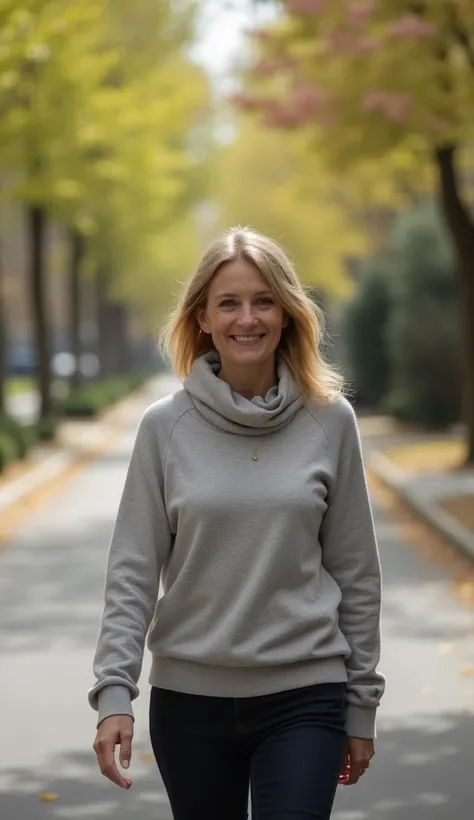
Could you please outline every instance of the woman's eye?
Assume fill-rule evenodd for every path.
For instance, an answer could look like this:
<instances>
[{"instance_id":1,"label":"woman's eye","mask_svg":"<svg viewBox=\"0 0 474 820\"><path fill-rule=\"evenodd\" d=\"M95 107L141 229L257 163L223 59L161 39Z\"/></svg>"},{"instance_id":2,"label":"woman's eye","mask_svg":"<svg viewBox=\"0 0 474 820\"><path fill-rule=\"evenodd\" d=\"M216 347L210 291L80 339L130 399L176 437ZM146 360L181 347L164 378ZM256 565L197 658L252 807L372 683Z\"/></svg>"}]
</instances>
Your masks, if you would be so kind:
<instances>
[{"instance_id":1,"label":"woman's eye","mask_svg":"<svg viewBox=\"0 0 474 820\"><path fill-rule=\"evenodd\" d=\"M219 307L224 308L232 308L236 306L236 300L232 299L226 299L219 302ZM255 301L259 305L270 306L274 304L273 298L269 297L260 297Z\"/></svg>"}]
</instances>

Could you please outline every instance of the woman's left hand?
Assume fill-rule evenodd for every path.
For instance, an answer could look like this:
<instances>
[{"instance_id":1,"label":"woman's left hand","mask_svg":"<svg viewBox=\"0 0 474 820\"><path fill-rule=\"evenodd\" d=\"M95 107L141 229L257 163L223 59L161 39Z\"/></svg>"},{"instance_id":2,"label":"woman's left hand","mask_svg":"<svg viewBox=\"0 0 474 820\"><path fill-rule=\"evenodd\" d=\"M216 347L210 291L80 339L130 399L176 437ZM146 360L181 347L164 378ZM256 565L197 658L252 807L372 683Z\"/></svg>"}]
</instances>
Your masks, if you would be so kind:
<instances>
[{"instance_id":1,"label":"woman's left hand","mask_svg":"<svg viewBox=\"0 0 474 820\"><path fill-rule=\"evenodd\" d=\"M375 753L374 743L373 739L368 739L353 737L348 737L346 749L343 758L339 783L342 785L350 785L355 784L368 768L371 760Z\"/></svg>"}]
</instances>

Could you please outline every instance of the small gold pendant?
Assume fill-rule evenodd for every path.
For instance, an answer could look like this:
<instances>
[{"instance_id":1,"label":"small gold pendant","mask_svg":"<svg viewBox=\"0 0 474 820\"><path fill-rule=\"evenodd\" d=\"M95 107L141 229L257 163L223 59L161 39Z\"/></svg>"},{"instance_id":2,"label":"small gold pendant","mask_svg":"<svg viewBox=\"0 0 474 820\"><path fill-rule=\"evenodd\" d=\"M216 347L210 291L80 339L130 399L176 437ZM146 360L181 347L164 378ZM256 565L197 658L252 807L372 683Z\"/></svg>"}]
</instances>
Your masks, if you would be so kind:
<instances>
[{"instance_id":1,"label":"small gold pendant","mask_svg":"<svg viewBox=\"0 0 474 820\"><path fill-rule=\"evenodd\" d=\"M252 458L254 461L258 461L258 457L259 459L257 452L254 452L252 456Z\"/></svg>"}]
</instances>

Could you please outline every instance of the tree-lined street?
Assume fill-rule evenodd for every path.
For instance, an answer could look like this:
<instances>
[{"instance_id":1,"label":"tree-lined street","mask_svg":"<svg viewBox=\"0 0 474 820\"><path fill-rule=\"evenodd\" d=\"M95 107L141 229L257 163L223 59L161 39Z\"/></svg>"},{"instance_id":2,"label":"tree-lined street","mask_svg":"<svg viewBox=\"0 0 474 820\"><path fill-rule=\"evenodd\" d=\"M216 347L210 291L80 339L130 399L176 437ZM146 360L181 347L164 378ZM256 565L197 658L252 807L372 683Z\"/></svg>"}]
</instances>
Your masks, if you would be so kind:
<instances>
[{"instance_id":1,"label":"tree-lined street","mask_svg":"<svg viewBox=\"0 0 474 820\"><path fill-rule=\"evenodd\" d=\"M0 417L10 413L11 405L5 401L6 377L27 371L36 383L39 400L34 416L21 414L21 421L41 421L42 429L30 433L43 439L46 424L53 437L56 417L66 409L54 391L54 360L57 355L70 359L64 398L84 405L82 388L94 380L127 375L134 369L150 366L149 337L170 306L173 281L191 264L197 249L194 212L204 195L208 136L203 122L209 112L208 81L202 69L189 59L187 52L193 42L196 10L193 0L179 4L144 0L137 15L135 2L110 3L106 0L42 0L19 5L9 0L0 9L1 51L0 55L1 167L0 202ZM0 467L12 460L9 444L0 439Z\"/></svg>"},{"instance_id":2,"label":"tree-lined street","mask_svg":"<svg viewBox=\"0 0 474 820\"><path fill-rule=\"evenodd\" d=\"M158 773L152 760L147 733L147 661L142 676L142 693L136 705L136 733L131 775L135 784L130 792L122 792L100 776L91 746L95 735L95 717L87 703L87 691L92 679L91 665L100 616L105 556L137 422L144 405L176 386L167 376L155 384L129 415L127 432L108 453L88 466L38 511L8 540L0 554L0 700L2 704L2 742L0 750L0 813L3 820L38 820L42 818L111 818L125 820L136 814L142 820L170 820L171 816ZM461 672L474 662L474 612L453 595L448 570L427 562L404 538L399 526L373 495L384 576L383 669L389 679L379 719L377 755L366 778L357 786L339 789L333 818L339 820L444 820L448 815L464 820L471 816L472 787L469 770L474 732L474 678Z\"/></svg>"},{"instance_id":3,"label":"tree-lined street","mask_svg":"<svg viewBox=\"0 0 474 820\"><path fill-rule=\"evenodd\" d=\"M157 338L181 288L212 238L233 225L249 225L283 243L312 299L329 321L323 352L343 372L360 421L366 457L373 453L371 483L384 580L383 659L387 688L379 714L377 756L357 787L339 788L332 820L470 820L473 794L470 772L474 739L474 565L455 557L455 543L474 546L474 271L473 154L474 0L419 2L404 0L140 0L6 0L0 11L0 485L0 820L102 819L172 820L148 741L148 657L143 669L129 792L120 791L100 775L92 749L96 719L86 700L101 610L106 553L139 418L146 405L177 387L157 349ZM399 500L409 504L443 533L451 560L436 560L432 529L409 526ZM47 454L64 473L38 492L35 476ZM465 597L453 581L454 568L466 574ZM12 380L30 378L28 392L14 393ZM21 480L37 488L19 502Z\"/></svg>"}]
</instances>

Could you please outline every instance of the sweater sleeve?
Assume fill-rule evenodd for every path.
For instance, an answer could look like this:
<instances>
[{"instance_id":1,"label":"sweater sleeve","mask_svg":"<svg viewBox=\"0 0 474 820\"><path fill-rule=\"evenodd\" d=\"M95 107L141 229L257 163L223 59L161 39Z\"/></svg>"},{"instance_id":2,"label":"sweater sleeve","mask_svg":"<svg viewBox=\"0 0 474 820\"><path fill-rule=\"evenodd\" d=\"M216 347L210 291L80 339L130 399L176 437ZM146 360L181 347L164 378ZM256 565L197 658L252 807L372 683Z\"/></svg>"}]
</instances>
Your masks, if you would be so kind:
<instances>
[{"instance_id":1,"label":"sweater sleeve","mask_svg":"<svg viewBox=\"0 0 474 820\"><path fill-rule=\"evenodd\" d=\"M163 478L156 423L149 409L141 420L135 440L109 548L106 573L103 615L93 665L96 682L88 694L90 706L98 712L98 724L107 716L115 714L133 714L131 702L139 693L137 683L141 672L146 635L152 619L158 596L161 569L170 550L171 536L163 498Z\"/></svg>"},{"instance_id":2,"label":"sweater sleeve","mask_svg":"<svg viewBox=\"0 0 474 820\"><path fill-rule=\"evenodd\" d=\"M349 645L351 653L345 664L348 676L346 729L349 736L371 738L375 736L375 715L386 685L384 677L377 669L380 652L381 571L372 513L363 462L360 438L355 415L349 403L344 400L345 417L338 456L337 471L333 484L329 490L328 507L323 518L321 529L322 563L324 567L338 585L342 595L339 610L339 627Z\"/></svg>"}]
</instances>

